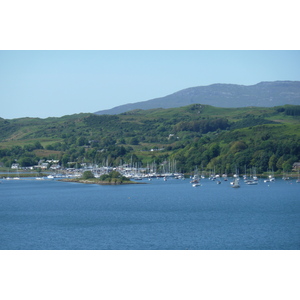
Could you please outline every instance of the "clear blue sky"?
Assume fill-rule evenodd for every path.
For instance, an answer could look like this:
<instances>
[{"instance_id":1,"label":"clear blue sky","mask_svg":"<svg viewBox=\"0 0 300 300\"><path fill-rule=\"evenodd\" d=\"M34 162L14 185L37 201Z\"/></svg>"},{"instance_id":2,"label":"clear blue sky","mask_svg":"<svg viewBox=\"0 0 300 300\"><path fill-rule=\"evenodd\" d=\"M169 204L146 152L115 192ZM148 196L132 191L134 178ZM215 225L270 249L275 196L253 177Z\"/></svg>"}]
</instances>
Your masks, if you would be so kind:
<instances>
[{"instance_id":1,"label":"clear blue sky","mask_svg":"<svg viewBox=\"0 0 300 300\"><path fill-rule=\"evenodd\" d=\"M216 83L225 83L251 85L264 81L288 80L300 81L300 51L223 51L219 50L213 51L196 50L192 51L156 51L152 50L148 51L104 51L32 51L0 51L0 94L1 104L0 117L7 119L26 117L54 117L83 112L94 112L100 110L112 108L119 105L147 100L164 96L188 87L209 85Z\"/></svg>"}]
</instances>

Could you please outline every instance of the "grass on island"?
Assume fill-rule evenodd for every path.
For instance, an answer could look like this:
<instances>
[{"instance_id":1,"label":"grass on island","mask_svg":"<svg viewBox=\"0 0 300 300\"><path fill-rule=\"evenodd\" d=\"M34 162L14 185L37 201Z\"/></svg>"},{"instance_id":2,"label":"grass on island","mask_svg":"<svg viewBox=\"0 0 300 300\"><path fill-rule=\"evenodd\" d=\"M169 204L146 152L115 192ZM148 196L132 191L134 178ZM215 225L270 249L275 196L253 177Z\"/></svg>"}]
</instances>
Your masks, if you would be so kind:
<instances>
[{"instance_id":1,"label":"grass on island","mask_svg":"<svg viewBox=\"0 0 300 300\"><path fill-rule=\"evenodd\" d=\"M72 179L62 179L61 181L69 182L73 182L91 184L110 185L131 184L137 184L137 182L132 181L128 178L122 175L118 172L117 171L113 171L108 174L104 174L99 177L101 178L95 178L95 177L91 171L85 171L82 176L83 177Z\"/></svg>"}]
</instances>

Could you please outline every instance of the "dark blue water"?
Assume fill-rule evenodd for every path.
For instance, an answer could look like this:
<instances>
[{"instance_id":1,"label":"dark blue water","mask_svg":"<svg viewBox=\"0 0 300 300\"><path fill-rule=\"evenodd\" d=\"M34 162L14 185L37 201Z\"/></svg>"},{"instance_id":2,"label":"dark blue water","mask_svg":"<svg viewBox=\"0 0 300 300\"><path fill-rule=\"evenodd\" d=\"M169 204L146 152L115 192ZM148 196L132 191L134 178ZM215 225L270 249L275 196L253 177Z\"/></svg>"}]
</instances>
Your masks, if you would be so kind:
<instances>
[{"instance_id":1,"label":"dark blue water","mask_svg":"<svg viewBox=\"0 0 300 300\"><path fill-rule=\"evenodd\" d=\"M139 185L103 186L53 181L21 180L2 181L0 185L0 249L63 249L70 250L81 249L85 250L92 249L129 249L133 250L150 249L214 250L271 249L300 249L300 184L279 180L274 183L260 183L256 186L251 186L241 183L241 189L232 189L228 181L218 185L213 181L204 178L201 187L193 188L188 180L183 181L174 179L165 182L161 179L155 179Z\"/></svg>"}]
</instances>

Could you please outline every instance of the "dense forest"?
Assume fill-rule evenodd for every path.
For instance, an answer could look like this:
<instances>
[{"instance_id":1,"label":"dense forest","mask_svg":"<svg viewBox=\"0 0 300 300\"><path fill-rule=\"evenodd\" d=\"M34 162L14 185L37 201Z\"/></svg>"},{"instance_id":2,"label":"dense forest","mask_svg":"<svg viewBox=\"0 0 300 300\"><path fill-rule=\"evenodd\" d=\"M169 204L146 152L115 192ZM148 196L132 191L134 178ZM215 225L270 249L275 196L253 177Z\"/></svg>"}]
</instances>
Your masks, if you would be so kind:
<instances>
[{"instance_id":1,"label":"dense forest","mask_svg":"<svg viewBox=\"0 0 300 300\"><path fill-rule=\"evenodd\" d=\"M64 167L79 167L85 163L90 163L113 166L129 163L145 167L150 164L154 163L162 167L170 161L175 162L177 171L190 172L196 167L206 170L215 170L220 173L224 172L228 173L255 167L257 172L261 173L270 170L277 172L291 172L294 163L300 161L300 105L290 105L268 108L257 107L237 108L219 108L206 105L194 104L185 107L166 109L136 110L116 115L79 114L57 118L49 118L45 119L31 118L14 119L10 120L0 119L0 167L10 168L13 163L17 163L22 167L37 165L39 161L52 159L59 160L60 165Z\"/></svg>"}]
</instances>

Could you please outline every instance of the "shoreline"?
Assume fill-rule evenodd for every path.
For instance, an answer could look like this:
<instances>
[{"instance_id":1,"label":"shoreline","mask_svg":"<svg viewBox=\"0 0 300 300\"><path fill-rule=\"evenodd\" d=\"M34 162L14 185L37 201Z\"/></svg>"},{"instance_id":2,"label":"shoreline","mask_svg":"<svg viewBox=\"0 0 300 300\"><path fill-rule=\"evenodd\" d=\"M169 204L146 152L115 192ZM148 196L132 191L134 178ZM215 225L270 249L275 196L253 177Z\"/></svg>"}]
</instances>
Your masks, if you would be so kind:
<instances>
[{"instance_id":1,"label":"shoreline","mask_svg":"<svg viewBox=\"0 0 300 300\"><path fill-rule=\"evenodd\" d=\"M146 184L146 182L140 182L130 181L116 182L112 182L96 180L92 180L76 179L61 179L57 181L66 182L81 183L86 184L90 184L107 185L117 185L134 184Z\"/></svg>"}]
</instances>

